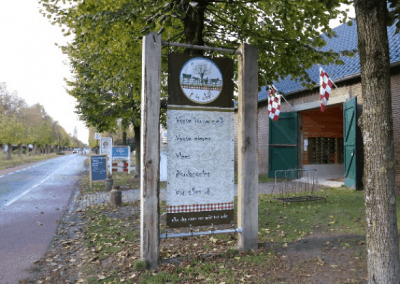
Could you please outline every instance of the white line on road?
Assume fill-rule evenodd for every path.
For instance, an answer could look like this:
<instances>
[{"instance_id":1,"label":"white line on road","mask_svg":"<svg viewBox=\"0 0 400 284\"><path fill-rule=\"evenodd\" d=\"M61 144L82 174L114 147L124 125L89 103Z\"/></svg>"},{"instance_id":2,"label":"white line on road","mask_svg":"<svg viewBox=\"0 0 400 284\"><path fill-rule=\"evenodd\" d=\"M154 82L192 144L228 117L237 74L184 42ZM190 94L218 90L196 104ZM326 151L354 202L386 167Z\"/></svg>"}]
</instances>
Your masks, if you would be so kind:
<instances>
[{"instance_id":1,"label":"white line on road","mask_svg":"<svg viewBox=\"0 0 400 284\"><path fill-rule=\"evenodd\" d=\"M28 192L33 188L29 189L23 193L13 199L4 205L7 206L8 206L13 203L20 198L28 193Z\"/></svg>"},{"instance_id":2,"label":"white line on road","mask_svg":"<svg viewBox=\"0 0 400 284\"><path fill-rule=\"evenodd\" d=\"M1 176L0 177L1 178L5 176L3 175Z\"/></svg>"},{"instance_id":3,"label":"white line on road","mask_svg":"<svg viewBox=\"0 0 400 284\"><path fill-rule=\"evenodd\" d=\"M62 169L63 169L73 162L78 158L76 156L76 158L72 160L65 165L60 169L59 169L40 182L40 183L27 190L13 199L7 203L6 202L5 206L9 206L10 205L28 193L34 188L38 186L42 183L48 179L56 173Z\"/></svg>"}]
</instances>

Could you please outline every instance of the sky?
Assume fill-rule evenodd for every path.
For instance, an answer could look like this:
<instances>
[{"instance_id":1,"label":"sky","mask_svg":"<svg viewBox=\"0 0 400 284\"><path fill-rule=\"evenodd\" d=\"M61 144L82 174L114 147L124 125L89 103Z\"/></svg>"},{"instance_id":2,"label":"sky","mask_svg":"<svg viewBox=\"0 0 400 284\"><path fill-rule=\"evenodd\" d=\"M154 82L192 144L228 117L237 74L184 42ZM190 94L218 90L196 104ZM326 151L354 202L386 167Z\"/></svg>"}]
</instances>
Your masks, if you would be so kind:
<instances>
[{"instance_id":1,"label":"sky","mask_svg":"<svg viewBox=\"0 0 400 284\"><path fill-rule=\"evenodd\" d=\"M44 106L47 113L62 126L68 133L73 134L74 128L77 127L78 139L84 143L88 143L89 132L85 125L74 112L75 111L76 99L66 93L66 83L63 78L71 79L70 69L68 65L68 59L55 44L66 45L67 39L61 34L61 28L56 25L51 25L48 20L39 13L40 6L36 0L15 0L7 1L1 2L0 17L0 82L5 82L9 92L17 91L19 97L23 99L30 105L38 103ZM331 21L331 28L339 25L339 21ZM349 16L354 17L354 9L351 8Z\"/></svg>"},{"instance_id":2,"label":"sky","mask_svg":"<svg viewBox=\"0 0 400 284\"><path fill-rule=\"evenodd\" d=\"M83 121L79 120L78 115L74 113L76 100L65 91L66 83L63 78L71 78L68 64L68 59L54 43L65 44L67 39L62 35L61 30L57 25L53 26L39 12L39 5L36 0L13 0L11 1L1 1L0 18L0 82L5 82L9 92L16 91L19 97L23 99L30 105L38 103L44 106L47 113L63 127L68 133L73 134L75 126L77 127L78 139L84 143L88 143L89 132Z\"/></svg>"}]
</instances>

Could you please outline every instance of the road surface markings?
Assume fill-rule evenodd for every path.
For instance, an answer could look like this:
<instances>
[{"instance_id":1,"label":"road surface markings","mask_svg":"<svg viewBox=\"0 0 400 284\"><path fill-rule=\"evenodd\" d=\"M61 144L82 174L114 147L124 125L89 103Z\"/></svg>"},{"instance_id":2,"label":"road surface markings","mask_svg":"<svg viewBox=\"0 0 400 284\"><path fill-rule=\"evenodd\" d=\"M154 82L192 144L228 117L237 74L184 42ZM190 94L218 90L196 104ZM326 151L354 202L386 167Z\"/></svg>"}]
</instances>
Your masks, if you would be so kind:
<instances>
[{"instance_id":1,"label":"road surface markings","mask_svg":"<svg viewBox=\"0 0 400 284\"><path fill-rule=\"evenodd\" d=\"M0 177L1 178L5 176L3 175L1 176Z\"/></svg>"},{"instance_id":2,"label":"road surface markings","mask_svg":"<svg viewBox=\"0 0 400 284\"><path fill-rule=\"evenodd\" d=\"M60 169L57 170L51 174L46 178L43 180L38 184L27 190L13 199L7 203L6 202L5 206L9 206L10 205L28 193L34 188L38 186L42 183L47 180L56 173L62 169L63 169L76 160L78 158L75 158L69 162Z\"/></svg>"}]
</instances>

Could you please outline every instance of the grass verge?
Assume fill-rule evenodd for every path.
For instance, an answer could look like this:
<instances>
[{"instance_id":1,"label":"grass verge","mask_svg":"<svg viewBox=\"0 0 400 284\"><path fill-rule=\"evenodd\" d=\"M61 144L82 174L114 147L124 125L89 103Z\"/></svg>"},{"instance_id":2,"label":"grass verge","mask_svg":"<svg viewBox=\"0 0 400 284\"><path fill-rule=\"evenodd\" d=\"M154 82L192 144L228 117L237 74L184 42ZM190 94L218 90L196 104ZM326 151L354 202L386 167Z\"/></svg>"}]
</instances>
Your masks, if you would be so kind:
<instances>
[{"instance_id":1,"label":"grass verge","mask_svg":"<svg viewBox=\"0 0 400 284\"><path fill-rule=\"evenodd\" d=\"M12 156L12 160L6 160L7 155L5 153L1 153L0 156L0 170L2 170L15 167L21 165L35 162L49 159L54 158L59 156L56 153L46 154L37 155L33 156L28 156L24 155L24 154L20 156L17 154L13 154Z\"/></svg>"}]
</instances>

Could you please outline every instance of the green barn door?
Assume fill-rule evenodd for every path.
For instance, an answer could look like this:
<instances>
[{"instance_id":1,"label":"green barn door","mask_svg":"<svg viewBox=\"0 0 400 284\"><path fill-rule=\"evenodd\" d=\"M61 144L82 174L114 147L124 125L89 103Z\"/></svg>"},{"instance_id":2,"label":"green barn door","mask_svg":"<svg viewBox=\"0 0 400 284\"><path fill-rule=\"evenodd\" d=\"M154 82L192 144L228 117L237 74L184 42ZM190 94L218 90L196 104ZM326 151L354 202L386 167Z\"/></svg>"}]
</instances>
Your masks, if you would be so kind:
<instances>
[{"instance_id":1,"label":"green barn door","mask_svg":"<svg viewBox=\"0 0 400 284\"><path fill-rule=\"evenodd\" d=\"M356 179L357 181L357 169L356 165L357 161L356 140L356 120L357 116L356 113L357 97L355 97L344 103L344 125L343 129L344 133L344 179L345 185L352 188L357 188Z\"/></svg>"},{"instance_id":2,"label":"green barn door","mask_svg":"<svg viewBox=\"0 0 400 284\"><path fill-rule=\"evenodd\" d=\"M278 122L277 122L269 118L269 163L268 176L274 178L276 170L283 170L296 169L297 167L297 114L296 112L287 112L283 113L280 113Z\"/></svg>"}]
</instances>

